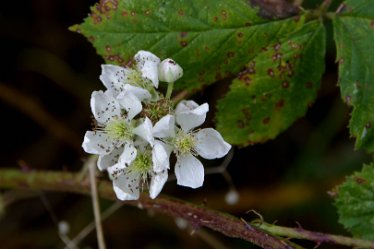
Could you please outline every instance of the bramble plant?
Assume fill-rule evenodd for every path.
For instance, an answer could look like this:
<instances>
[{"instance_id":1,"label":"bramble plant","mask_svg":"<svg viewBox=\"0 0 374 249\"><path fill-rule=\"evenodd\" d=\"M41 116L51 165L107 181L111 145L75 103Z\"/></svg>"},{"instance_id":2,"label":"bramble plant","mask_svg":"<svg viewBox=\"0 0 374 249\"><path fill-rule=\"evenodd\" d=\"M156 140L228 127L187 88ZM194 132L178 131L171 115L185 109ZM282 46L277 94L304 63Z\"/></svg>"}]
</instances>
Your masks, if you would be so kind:
<instances>
[{"instance_id":1,"label":"bramble plant","mask_svg":"<svg viewBox=\"0 0 374 249\"><path fill-rule=\"evenodd\" d=\"M255 146L275 138L303 116L316 99L324 69L327 37L332 34L336 48L336 61L339 67L338 85L342 99L351 109L349 132L355 140L355 148L371 155L374 151L374 20L374 0L346 0L330 13L331 0L324 0L317 9L308 10L288 1L226 0L205 1L145 0L101 0L91 8L91 13L82 23L71 26L70 30L85 36L104 60L99 77L104 89L93 91L90 102L94 125L84 136L82 147L86 153L95 155L85 163L90 171L90 184L81 181L77 174L62 172L24 172L13 170L1 170L0 187L52 190L92 194L99 248L105 248L99 207L97 197L114 200L118 199L127 204L166 214L191 224L193 228L207 227L230 237L243 239L263 248L304 248L290 239L305 239L319 244L326 243L362 248L374 248L374 162L364 165L362 171L353 174L329 192L339 215L338 220L353 237L308 231L300 227L292 228L266 223L260 214L253 210L259 219L249 221L203 207L165 196L167 191L160 193L173 172L178 185L195 189L202 186L206 172L201 159L231 158L230 149L237 147ZM199 104L190 97L213 84L230 84L216 102ZM199 128L206 120L209 108L214 109L214 125L218 128ZM235 190L230 190L225 202L233 205L241 198ZM96 184L95 168L108 173L108 177ZM328 33L327 24L332 23L333 34Z\"/></svg>"}]
</instances>

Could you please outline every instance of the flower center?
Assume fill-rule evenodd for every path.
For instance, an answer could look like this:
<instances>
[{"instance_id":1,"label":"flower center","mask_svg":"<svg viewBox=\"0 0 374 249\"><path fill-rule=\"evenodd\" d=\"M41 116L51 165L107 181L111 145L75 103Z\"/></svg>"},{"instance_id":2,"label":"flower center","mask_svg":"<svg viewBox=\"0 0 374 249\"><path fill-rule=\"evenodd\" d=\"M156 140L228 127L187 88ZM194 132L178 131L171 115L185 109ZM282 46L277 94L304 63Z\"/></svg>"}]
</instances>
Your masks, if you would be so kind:
<instances>
[{"instance_id":1,"label":"flower center","mask_svg":"<svg viewBox=\"0 0 374 249\"><path fill-rule=\"evenodd\" d=\"M196 144L196 140L192 134L190 133L185 133L181 130L179 130L175 138L174 144L177 150L180 154L184 154L188 153L193 152L193 148L194 148Z\"/></svg>"},{"instance_id":2,"label":"flower center","mask_svg":"<svg viewBox=\"0 0 374 249\"><path fill-rule=\"evenodd\" d=\"M152 158L150 154L148 153L139 153L135 159L131 164L130 166L132 171L135 173L140 175L144 183L147 179L148 174L152 169L153 164L152 162Z\"/></svg>"},{"instance_id":3,"label":"flower center","mask_svg":"<svg viewBox=\"0 0 374 249\"><path fill-rule=\"evenodd\" d=\"M143 109L142 114L144 117L148 117L151 121L155 123L163 117L171 112L172 108L172 106L171 101L165 98L161 98L156 102L151 102L144 105Z\"/></svg>"},{"instance_id":4,"label":"flower center","mask_svg":"<svg viewBox=\"0 0 374 249\"><path fill-rule=\"evenodd\" d=\"M105 131L108 135L110 137L114 140L131 140L133 135L132 128L128 122L122 119L113 119L109 121L104 129Z\"/></svg>"},{"instance_id":5,"label":"flower center","mask_svg":"<svg viewBox=\"0 0 374 249\"><path fill-rule=\"evenodd\" d=\"M141 72L135 69L129 69L128 73L126 74L128 82L133 85L141 87L145 86L144 85L144 78L142 76Z\"/></svg>"}]
</instances>

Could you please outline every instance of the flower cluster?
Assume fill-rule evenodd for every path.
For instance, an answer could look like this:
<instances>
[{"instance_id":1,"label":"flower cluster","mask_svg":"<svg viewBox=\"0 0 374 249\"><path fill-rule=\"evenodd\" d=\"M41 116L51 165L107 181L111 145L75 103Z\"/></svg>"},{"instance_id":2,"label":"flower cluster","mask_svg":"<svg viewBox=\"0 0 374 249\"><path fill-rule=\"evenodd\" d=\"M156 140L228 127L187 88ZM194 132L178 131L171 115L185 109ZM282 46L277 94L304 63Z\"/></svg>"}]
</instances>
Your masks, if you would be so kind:
<instances>
[{"instance_id":1,"label":"flower cluster","mask_svg":"<svg viewBox=\"0 0 374 249\"><path fill-rule=\"evenodd\" d=\"M197 129L205 120L209 107L207 103L200 105L191 100L182 101L174 107L170 99L173 83L183 75L183 69L171 59L160 60L156 55L146 51L140 51L134 56L135 66L131 67L122 67L114 65L102 65L102 72L100 79L106 88L106 91L93 91L90 103L95 122L94 130L86 132L82 146L87 153L99 155L97 165L100 170L107 170L112 181L115 193L120 200L134 200L139 198L140 190L146 185L149 189L150 197L155 198L160 192L167 180L170 167L170 157L173 152L176 156L175 173L179 185L195 188L202 186L204 179L204 169L202 163L195 157L199 155L206 159L220 158L227 154L231 146L223 140L222 136L213 128ZM168 83L166 97L157 91L159 81Z\"/></svg>"}]
</instances>

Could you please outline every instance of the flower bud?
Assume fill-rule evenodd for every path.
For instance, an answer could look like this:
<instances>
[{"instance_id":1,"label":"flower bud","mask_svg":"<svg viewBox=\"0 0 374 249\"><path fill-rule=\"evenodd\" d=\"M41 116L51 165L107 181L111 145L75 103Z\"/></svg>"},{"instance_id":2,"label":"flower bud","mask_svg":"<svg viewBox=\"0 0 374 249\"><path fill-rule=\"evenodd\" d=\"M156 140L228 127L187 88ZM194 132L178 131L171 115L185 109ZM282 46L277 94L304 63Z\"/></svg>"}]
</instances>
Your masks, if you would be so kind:
<instances>
[{"instance_id":1,"label":"flower bud","mask_svg":"<svg viewBox=\"0 0 374 249\"><path fill-rule=\"evenodd\" d=\"M158 68L159 80L161 81L171 83L169 82L174 82L183 76L183 70L174 60L170 59L165 59L160 63Z\"/></svg>"}]
</instances>

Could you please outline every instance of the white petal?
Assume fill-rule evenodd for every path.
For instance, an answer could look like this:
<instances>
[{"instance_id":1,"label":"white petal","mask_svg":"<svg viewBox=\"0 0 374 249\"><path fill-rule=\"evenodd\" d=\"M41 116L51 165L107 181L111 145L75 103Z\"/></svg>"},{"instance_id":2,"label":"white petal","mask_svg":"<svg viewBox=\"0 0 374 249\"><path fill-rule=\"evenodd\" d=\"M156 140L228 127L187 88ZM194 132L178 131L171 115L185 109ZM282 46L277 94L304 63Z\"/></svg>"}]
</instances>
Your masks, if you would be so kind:
<instances>
[{"instance_id":1,"label":"white petal","mask_svg":"<svg viewBox=\"0 0 374 249\"><path fill-rule=\"evenodd\" d=\"M153 146L154 138L152 132L152 124L149 118L146 117L143 123L138 126L133 130L134 134L138 135L139 136L145 140L152 146Z\"/></svg>"},{"instance_id":2,"label":"white petal","mask_svg":"<svg viewBox=\"0 0 374 249\"><path fill-rule=\"evenodd\" d=\"M119 103L127 112L127 116L128 120L132 120L136 115L140 113L142 109L142 105L140 101L135 95L130 92L121 92L117 97L117 99Z\"/></svg>"},{"instance_id":3,"label":"white petal","mask_svg":"<svg viewBox=\"0 0 374 249\"><path fill-rule=\"evenodd\" d=\"M151 99L152 97L148 90L144 89L140 87L134 86L129 84L125 84L124 86L124 90L122 91L129 92L130 92L136 96L140 101L143 101L147 99Z\"/></svg>"},{"instance_id":4,"label":"white petal","mask_svg":"<svg viewBox=\"0 0 374 249\"><path fill-rule=\"evenodd\" d=\"M169 115L169 114L160 119L155 125L153 128L153 134L155 137L162 138L171 137L175 137L175 118L173 115Z\"/></svg>"},{"instance_id":5,"label":"white petal","mask_svg":"<svg viewBox=\"0 0 374 249\"><path fill-rule=\"evenodd\" d=\"M98 168L102 171L118 163L118 162L120 156L123 152L123 147L119 147L121 148L114 148L109 155L100 155L98 159L97 164Z\"/></svg>"},{"instance_id":6,"label":"white petal","mask_svg":"<svg viewBox=\"0 0 374 249\"><path fill-rule=\"evenodd\" d=\"M135 200L139 199L140 193L139 189L140 177L139 175L128 171L126 171L115 179L113 179L113 188L116 195L118 199L123 200Z\"/></svg>"},{"instance_id":7,"label":"white petal","mask_svg":"<svg viewBox=\"0 0 374 249\"><path fill-rule=\"evenodd\" d=\"M135 159L137 155L137 151L133 143L131 142L125 142L123 152L120 156L118 161L119 163L120 164L125 166L125 167L129 165Z\"/></svg>"},{"instance_id":8,"label":"white petal","mask_svg":"<svg viewBox=\"0 0 374 249\"><path fill-rule=\"evenodd\" d=\"M84 140L82 146L85 152L92 154L103 155L107 155L113 150L114 146L112 142L107 136L106 134L101 132L88 131L85 133Z\"/></svg>"},{"instance_id":9,"label":"white petal","mask_svg":"<svg viewBox=\"0 0 374 249\"><path fill-rule=\"evenodd\" d=\"M175 167L175 173L177 180L177 184L183 186L194 188L197 188L202 186L203 185L204 177L204 168L201 162L192 155L190 154L186 154L188 155L181 155L177 157L177 161Z\"/></svg>"},{"instance_id":10,"label":"white petal","mask_svg":"<svg viewBox=\"0 0 374 249\"><path fill-rule=\"evenodd\" d=\"M100 79L106 88L115 96L119 94L119 93L125 89L123 89L125 78L126 73L127 75L128 69L119 66L108 64L103 64L102 66L101 64L102 72L100 76Z\"/></svg>"},{"instance_id":11,"label":"white petal","mask_svg":"<svg viewBox=\"0 0 374 249\"><path fill-rule=\"evenodd\" d=\"M137 63L137 68L142 72L142 76L152 81L153 84L157 89L158 85L158 64L160 63L160 59L155 55L150 52L146 51L139 51L134 57Z\"/></svg>"},{"instance_id":12,"label":"white petal","mask_svg":"<svg viewBox=\"0 0 374 249\"><path fill-rule=\"evenodd\" d=\"M183 76L183 69L181 68L179 64L178 64L173 60L168 58L168 59L163 60L159 65L158 68L159 80L164 82L168 82L169 83L174 82Z\"/></svg>"},{"instance_id":13,"label":"white petal","mask_svg":"<svg viewBox=\"0 0 374 249\"><path fill-rule=\"evenodd\" d=\"M190 130L203 124L206 118L206 114L209 110L209 105L206 103L199 106L193 101L182 101L177 105L175 113L177 122L186 133Z\"/></svg>"},{"instance_id":14,"label":"white petal","mask_svg":"<svg viewBox=\"0 0 374 249\"><path fill-rule=\"evenodd\" d=\"M164 143L156 140L152 149L152 153L153 171L157 173L158 173L170 168L170 164L169 160L172 149L171 147Z\"/></svg>"},{"instance_id":15,"label":"white petal","mask_svg":"<svg viewBox=\"0 0 374 249\"><path fill-rule=\"evenodd\" d=\"M150 196L152 199L156 198L161 191L168 178L168 174L166 170L165 171L158 173L152 176L149 192Z\"/></svg>"},{"instance_id":16,"label":"white petal","mask_svg":"<svg viewBox=\"0 0 374 249\"><path fill-rule=\"evenodd\" d=\"M226 155L231 148L231 145L224 141L224 140L219 132L212 128L207 128L199 131L194 135L197 141L194 149L195 149L197 153L201 156L206 159L211 159L220 158Z\"/></svg>"},{"instance_id":17,"label":"white petal","mask_svg":"<svg viewBox=\"0 0 374 249\"><path fill-rule=\"evenodd\" d=\"M120 106L117 100L108 92L98 91L94 91L91 96L90 105L91 103L91 109L93 114L95 118L99 123L103 124L107 123L110 119L114 117L118 117L121 115Z\"/></svg>"}]
</instances>

